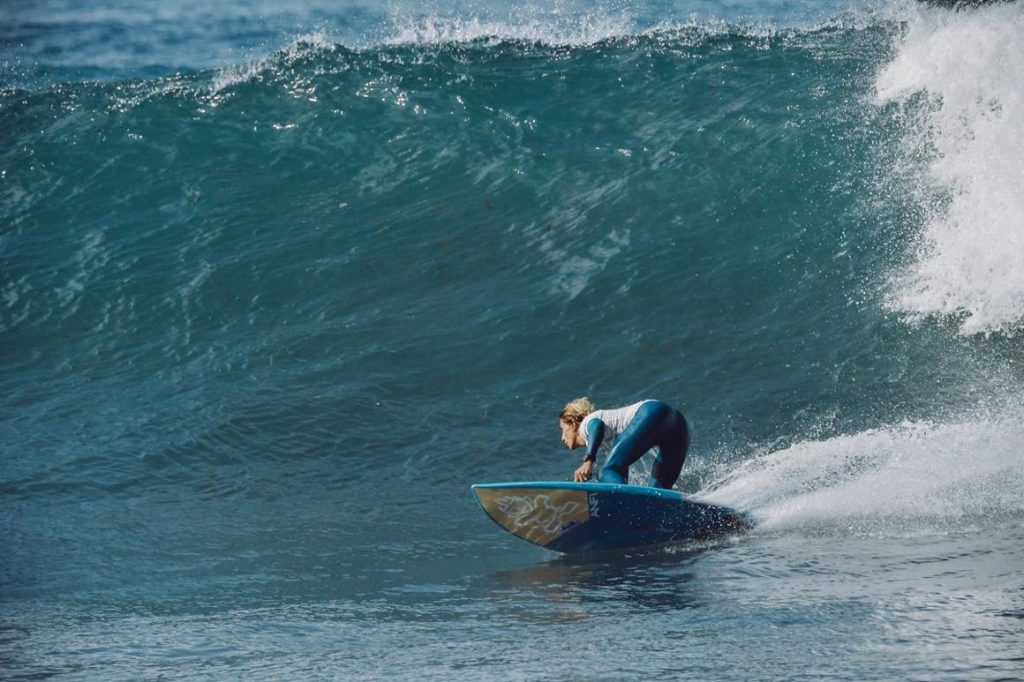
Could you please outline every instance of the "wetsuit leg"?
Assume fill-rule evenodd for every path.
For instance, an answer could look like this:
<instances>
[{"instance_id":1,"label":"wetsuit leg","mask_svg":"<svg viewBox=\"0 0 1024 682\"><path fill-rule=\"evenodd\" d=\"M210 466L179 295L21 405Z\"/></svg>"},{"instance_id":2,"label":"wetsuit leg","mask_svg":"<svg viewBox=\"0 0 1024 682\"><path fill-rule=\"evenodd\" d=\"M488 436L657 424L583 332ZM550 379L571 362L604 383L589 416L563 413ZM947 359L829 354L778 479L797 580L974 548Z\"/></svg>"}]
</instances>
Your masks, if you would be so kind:
<instances>
[{"instance_id":1,"label":"wetsuit leg","mask_svg":"<svg viewBox=\"0 0 1024 682\"><path fill-rule=\"evenodd\" d=\"M682 467L689 441L685 417L671 406L661 401L651 401L641 406L633 420L619 436L599 477L600 482L615 483L627 483L629 467L654 446L658 446L661 454L655 466L657 474L653 478L658 487L670 488L678 477Z\"/></svg>"},{"instance_id":2,"label":"wetsuit leg","mask_svg":"<svg viewBox=\"0 0 1024 682\"><path fill-rule=\"evenodd\" d=\"M678 420L665 431L664 436L659 443L659 455L653 466L647 485L653 487L671 489L678 479L684 464L689 444L689 428L684 416L677 412Z\"/></svg>"}]
</instances>

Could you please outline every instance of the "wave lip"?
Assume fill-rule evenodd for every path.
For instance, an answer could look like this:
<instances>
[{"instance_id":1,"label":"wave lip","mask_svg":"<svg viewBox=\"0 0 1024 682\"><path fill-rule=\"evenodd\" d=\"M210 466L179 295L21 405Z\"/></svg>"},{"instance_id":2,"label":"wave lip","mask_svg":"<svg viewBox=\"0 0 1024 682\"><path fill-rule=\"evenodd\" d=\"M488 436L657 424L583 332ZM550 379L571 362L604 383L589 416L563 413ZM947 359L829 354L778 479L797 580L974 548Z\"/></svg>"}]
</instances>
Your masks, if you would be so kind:
<instances>
[{"instance_id":1,"label":"wave lip","mask_svg":"<svg viewBox=\"0 0 1024 682\"><path fill-rule=\"evenodd\" d=\"M878 73L875 102L910 107L916 119L904 154L912 164L919 149L927 150L927 162L920 179L926 198L926 223L910 254L910 264L892 278L888 306L914 322L929 317L957 319L962 334L1020 331L1024 314L1024 158L1024 8L1019 3L957 13L940 10L923 11L913 18L896 56Z\"/></svg>"},{"instance_id":2,"label":"wave lip","mask_svg":"<svg viewBox=\"0 0 1024 682\"><path fill-rule=\"evenodd\" d=\"M468 43L491 39L519 41L556 46L589 46L611 39L632 35L636 30L633 22L623 16L599 15L585 16L571 22L550 22L544 17L527 18L511 22L473 17L469 18L453 17L425 17L413 20L397 20L390 33L381 41L385 45L431 45L455 43Z\"/></svg>"}]
</instances>

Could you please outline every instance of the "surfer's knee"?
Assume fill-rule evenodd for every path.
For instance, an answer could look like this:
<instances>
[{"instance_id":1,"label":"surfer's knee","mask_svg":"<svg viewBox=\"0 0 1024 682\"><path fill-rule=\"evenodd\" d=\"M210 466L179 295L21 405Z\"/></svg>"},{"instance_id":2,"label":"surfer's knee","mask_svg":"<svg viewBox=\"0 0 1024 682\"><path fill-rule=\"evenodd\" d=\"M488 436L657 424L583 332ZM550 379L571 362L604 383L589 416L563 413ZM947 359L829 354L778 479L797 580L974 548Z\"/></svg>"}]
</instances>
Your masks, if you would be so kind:
<instances>
[{"instance_id":1,"label":"surfer's knee","mask_svg":"<svg viewBox=\"0 0 1024 682\"><path fill-rule=\"evenodd\" d=\"M601 470L599 474L599 482L606 483L625 484L627 480L628 470L624 473L606 465Z\"/></svg>"}]
</instances>

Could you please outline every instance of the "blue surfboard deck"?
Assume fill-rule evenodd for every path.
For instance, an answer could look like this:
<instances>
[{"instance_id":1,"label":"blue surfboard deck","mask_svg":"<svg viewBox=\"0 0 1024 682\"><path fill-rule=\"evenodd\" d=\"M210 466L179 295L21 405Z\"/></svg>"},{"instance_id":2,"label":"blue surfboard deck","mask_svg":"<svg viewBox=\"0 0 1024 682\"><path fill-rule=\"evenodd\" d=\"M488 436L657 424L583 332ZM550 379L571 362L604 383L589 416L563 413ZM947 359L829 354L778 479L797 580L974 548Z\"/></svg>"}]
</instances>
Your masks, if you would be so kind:
<instances>
[{"instance_id":1,"label":"blue surfboard deck","mask_svg":"<svg viewBox=\"0 0 1024 682\"><path fill-rule=\"evenodd\" d=\"M750 528L753 524L748 516L733 509L695 500L676 491L620 484L553 482L510 482L472 485L472 491L481 508L502 528L522 539L545 548L565 553L610 550L654 545L689 540L701 540Z\"/></svg>"}]
</instances>

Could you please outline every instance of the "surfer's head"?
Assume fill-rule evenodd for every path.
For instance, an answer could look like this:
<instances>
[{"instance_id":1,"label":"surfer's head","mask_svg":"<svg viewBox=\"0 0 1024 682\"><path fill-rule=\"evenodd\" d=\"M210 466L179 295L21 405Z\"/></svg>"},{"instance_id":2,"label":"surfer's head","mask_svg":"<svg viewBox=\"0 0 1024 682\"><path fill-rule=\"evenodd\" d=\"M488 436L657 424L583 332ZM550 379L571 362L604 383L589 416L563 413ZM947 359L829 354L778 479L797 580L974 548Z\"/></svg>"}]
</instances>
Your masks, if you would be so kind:
<instances>
[{"instance_id":1,"label":"surfer's head","mask_svg":"<svg viewBox=\"0 0 1024 682\"><path fill-rule=\"evenodd\" d=\"M593 403L587 397L580 397L566 404L559 414L559 421L562 434L562 440L571 450L584 444L579 435L579 427L584 418L595 410Z\"/></svg>"}]
</instances>

